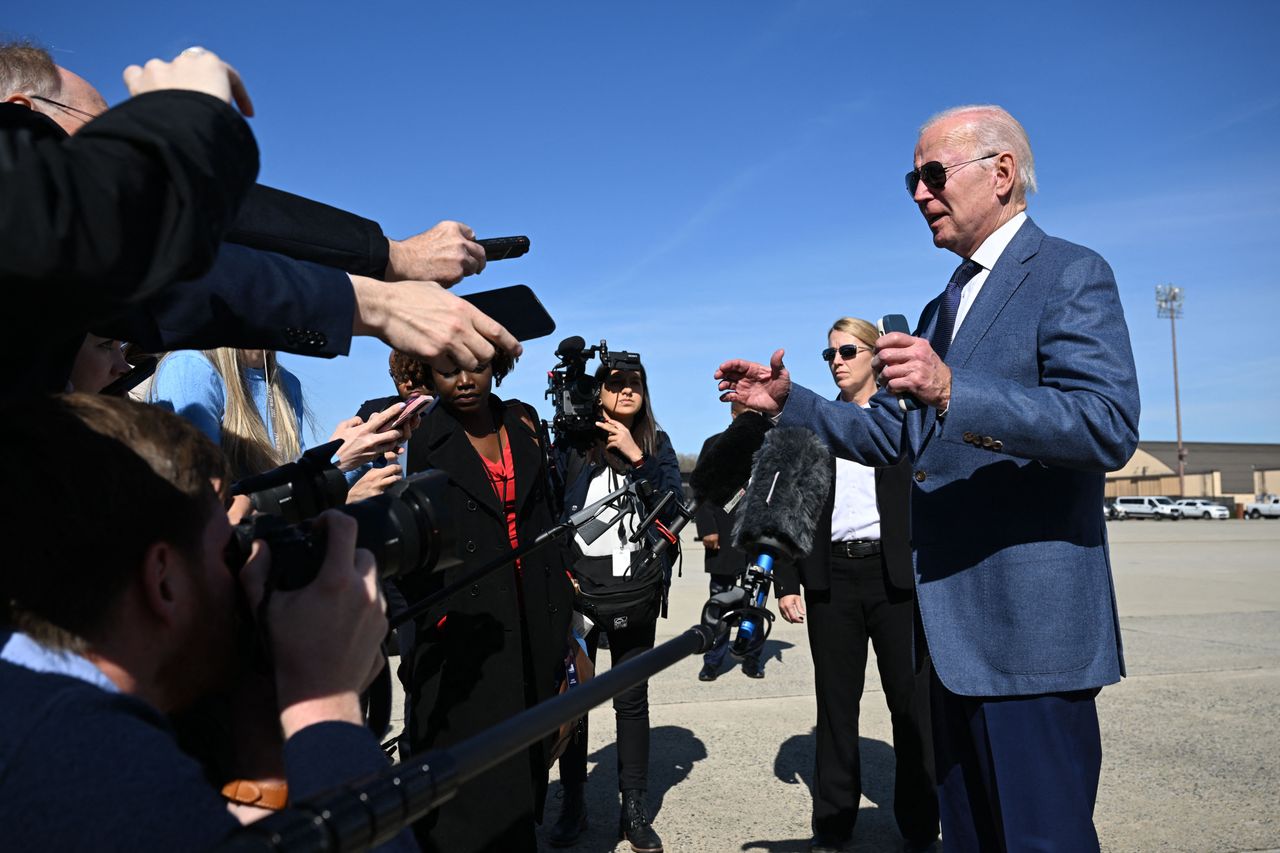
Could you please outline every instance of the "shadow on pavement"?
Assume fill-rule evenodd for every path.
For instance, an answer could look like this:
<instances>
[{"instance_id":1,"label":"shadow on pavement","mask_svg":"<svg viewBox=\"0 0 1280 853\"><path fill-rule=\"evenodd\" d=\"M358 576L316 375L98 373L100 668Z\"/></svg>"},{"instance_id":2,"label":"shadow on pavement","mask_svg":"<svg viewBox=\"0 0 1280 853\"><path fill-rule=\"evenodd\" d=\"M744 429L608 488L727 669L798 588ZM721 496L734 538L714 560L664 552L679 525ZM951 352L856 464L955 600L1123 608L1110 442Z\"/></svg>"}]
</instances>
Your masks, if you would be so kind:
<instances>
[{"instance_id":1,"label":"shadow on pavement","mask_svg":"<svg viewBox=\"0 0 1280 853\"><path fill-rule=\"evenodd\" d=\"M893 815L894 753L892 747L885 742L864 737L859 739L862 769L863 797L873 805L860 807L854 834L853 844L845 849L856 851L900 850L902 842ZM774 761L774 776L786 784L802 784L812 793L816 735L812 728L807 735L795 735L781 743ZM739 848L743 851L764 851L768 853L806 853L810 839L806 836L800 839L754 840L743 843Z\"/></svg>"}]
</instances>

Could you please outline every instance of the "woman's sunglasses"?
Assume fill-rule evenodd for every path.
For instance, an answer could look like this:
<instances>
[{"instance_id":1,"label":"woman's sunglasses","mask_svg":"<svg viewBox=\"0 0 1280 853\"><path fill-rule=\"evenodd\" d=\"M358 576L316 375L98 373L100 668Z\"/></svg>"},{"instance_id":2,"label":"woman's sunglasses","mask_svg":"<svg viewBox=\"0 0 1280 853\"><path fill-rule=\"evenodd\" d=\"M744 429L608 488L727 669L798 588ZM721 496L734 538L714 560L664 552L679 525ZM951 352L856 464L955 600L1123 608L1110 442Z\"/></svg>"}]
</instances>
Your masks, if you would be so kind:
<instances>
[{"instance_id":1,"label":"woman's sunglasses","mask_svg":"<svg viewBox=\"0 0 1280 853\"><path fill-rule=\"evenodd\" d=\"M943 166L939 161L932 161L922 164L918 169L914 169L906 174L905 179L907 190L913 197L921 180L932 191L941 191L945 186L948 172L965 165L993 158L999 156L999 151L985 156L962 162Z\"/></svg>"},{"instance_id":2,"label":"woman's sunglasses","mask_svg":"<svg viewBox=\"0 0 1280 853\"><path fill-rule=\"evenodd\" d=\"M837 352L838 352L842 360L849 361L857 357L858 352L863 350L871 352L874 348L866 346L860 346L849 344L838 347L828 347L822 351L822 357L825 362L832 362Z\"/></svg>"}]
</instances>

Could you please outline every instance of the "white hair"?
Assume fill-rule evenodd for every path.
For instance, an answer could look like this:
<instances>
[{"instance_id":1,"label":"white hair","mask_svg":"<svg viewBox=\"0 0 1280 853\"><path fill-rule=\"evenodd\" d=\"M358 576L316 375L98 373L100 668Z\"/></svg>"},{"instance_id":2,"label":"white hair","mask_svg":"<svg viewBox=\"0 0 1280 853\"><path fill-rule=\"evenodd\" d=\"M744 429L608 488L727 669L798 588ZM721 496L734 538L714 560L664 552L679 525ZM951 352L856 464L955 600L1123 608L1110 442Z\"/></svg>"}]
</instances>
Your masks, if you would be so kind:
<instances>
[{"instance_id":1,"label":"white hair","mask_svg":"<svg viewBox=\"0 0 1280 853\"><path fill-rule=\"evenodd\" d=\"M920 128L921 135L941 121L972 113L970 120L952 130L948 136L964 143L973 156L1006 151L1012 153L1016 162L1015 196L1022 198L1037 191L1034 158L1025 129L1012 115L998 105L964 105L947 109L930 117Z\"/></svg>"}]
</instances>

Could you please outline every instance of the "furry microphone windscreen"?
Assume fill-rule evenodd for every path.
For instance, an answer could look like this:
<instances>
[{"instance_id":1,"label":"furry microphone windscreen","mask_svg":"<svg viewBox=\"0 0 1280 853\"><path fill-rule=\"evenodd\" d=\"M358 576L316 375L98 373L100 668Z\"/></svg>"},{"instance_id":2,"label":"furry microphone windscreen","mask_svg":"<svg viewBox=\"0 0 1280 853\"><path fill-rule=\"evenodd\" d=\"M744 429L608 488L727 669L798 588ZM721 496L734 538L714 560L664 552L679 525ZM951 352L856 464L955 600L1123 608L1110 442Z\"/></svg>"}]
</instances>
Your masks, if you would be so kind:
<instances>
[{"instance_id":1,"label":"furry microphone windscreen","mask_svg":"<svg viewBox=\"0 0 1280 853\"><path fill-rule=\"evenodd\" d=\"M833 472L828 449L814 433L804 428L775 428L768 434L755 458L751 481L738 511L733 532L735 546L748 551L763 545L781 550L792 560L811 552L819 516L831 487Z\"/></svg>"},{"instance_id":2,"label":"furry microphone windscreen","mask_svg":"<svg viewBox=\"0 0 1280 853\"><path fill-rule=\"evenodd\" d=\"M754 454L759 450L772 425L767 417L756 412L748 411L738 415L720 436L699 459L690 477L690 485L696 499L702 502L723 506L741 489L751 475Z\"/></svg>"}]
</instances>

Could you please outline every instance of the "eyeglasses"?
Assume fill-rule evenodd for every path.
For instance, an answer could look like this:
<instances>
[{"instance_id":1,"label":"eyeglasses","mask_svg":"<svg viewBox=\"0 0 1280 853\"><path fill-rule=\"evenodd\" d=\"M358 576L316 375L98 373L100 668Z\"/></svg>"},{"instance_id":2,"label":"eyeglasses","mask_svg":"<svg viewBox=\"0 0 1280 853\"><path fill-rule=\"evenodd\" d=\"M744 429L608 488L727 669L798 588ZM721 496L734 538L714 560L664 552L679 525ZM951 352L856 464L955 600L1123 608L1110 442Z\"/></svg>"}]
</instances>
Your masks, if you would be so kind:
<instances>
[{"instance_id":1,"label":"eyeglasses","mask_svg":"<svg viewBox=\"0 0 1280 853\"><path fill-rule=\"evenodd\" d=\"M30 95L31 99L50 104L70 113L76 114L76 117L87 123L89 121L96 118L98 114L94 113L65 104L50 98L36 95Z\"/></svg>"},{"instance_id":2,"label":"eyeglasses","mask_svg":"<svg viewBox=\"0 0 1280 853\"><path fill-rule=\"evenodd\" d=\"M822 351L822 357L825 362L832 362L838 352L842 360L849 361L855 359L859 351L873 351L872 347L848 344L837 347L828 347Z\"/></svg>"},{"instance_id":3,"label":"eyeglasses","mask_svg":"<svg viewBox=\"0 0 1280 853\"><path fill-rule=\"evenodd\" d=\"M943 166L939 161L930 161L907 173L905 177L906 187L910 195L914 196L919 183L923 181L927 188L935 192L944 189L948 172L965 165L997 157L1000 151L967 161Z\"/></svg>"}]
</instances>

